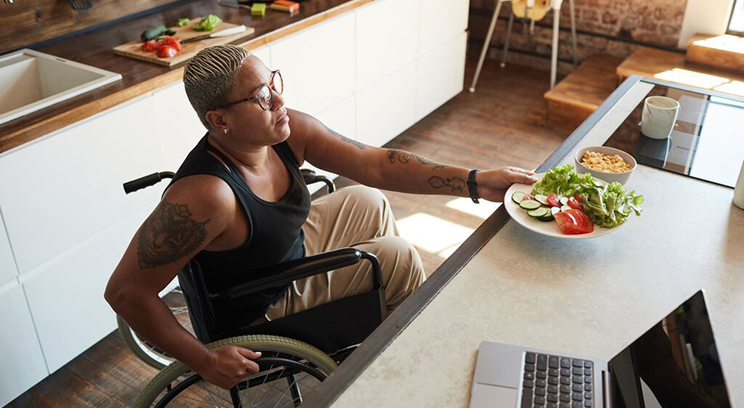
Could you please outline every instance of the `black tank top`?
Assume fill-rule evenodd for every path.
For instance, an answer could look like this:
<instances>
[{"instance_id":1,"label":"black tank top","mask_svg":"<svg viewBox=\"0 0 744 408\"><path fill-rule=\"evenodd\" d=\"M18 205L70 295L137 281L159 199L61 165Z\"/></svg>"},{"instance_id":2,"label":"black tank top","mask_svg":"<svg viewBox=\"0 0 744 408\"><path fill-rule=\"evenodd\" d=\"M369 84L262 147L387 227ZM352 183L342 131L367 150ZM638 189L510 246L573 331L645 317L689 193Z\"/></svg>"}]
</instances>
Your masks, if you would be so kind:
<instances>
[{"instance_id":1,"label":"black tank top","mask_svg":"<svg viewBox=\"0 0 744 408\"><path fill-rule=\"evenodd\" d=\"M236 167L224 154L210 145L205 135L184 161L171 182L193 175L207 174L219 177L230 186L246 214L249 225L249 236L244 244L234 249L223 251L200 251L194 258L200 262L206 283L210 291L217 292L247 281L264 277L258 270L278 263L305 257L304 234L301 228L308 216L311 200L309 192L299 169L298 162L286 141L272 146L288 170L291 177L291 185L285 195L277 202L267 202L253 193ZM279 298L287 290L285 286L265 290L242 299L215 302L216 322L219 328L238 328L249 324L264 314L269 305ZM230 168L229 172L223 164L208 152L214 152Z\"/></svg>"}]
</instances>

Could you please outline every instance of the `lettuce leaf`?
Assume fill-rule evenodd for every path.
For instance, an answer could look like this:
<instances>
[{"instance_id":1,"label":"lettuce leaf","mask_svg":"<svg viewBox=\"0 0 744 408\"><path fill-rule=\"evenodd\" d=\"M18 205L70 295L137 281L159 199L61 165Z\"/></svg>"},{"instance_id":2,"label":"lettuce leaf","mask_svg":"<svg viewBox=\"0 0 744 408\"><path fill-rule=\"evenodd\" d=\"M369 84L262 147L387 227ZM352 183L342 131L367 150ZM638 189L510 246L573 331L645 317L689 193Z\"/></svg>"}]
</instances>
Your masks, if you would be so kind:
<instances>
[{"instance_id":1,"label":"lettuce leaf","mask_svg":"<svg viewBox=\"0 0 744 408\"><path fill-rule=\"evenodd\" d=\"M577 174L572 165L564 165L555 168L547 173L540 182L536 183L532 191L532 195L539 194L547 195L553 192L564 197L571 197L577 194L581 197L584 212L588 214L597 226L611 228L622 224L627 221L629 214L634 213L639 217L642 211L641 205L644 201L644 196L637 194L634 190L630 192L625 191L620 183L615 182L606 185L594 178L588 173L581 175Z\"/></svg>"}]
</instances>

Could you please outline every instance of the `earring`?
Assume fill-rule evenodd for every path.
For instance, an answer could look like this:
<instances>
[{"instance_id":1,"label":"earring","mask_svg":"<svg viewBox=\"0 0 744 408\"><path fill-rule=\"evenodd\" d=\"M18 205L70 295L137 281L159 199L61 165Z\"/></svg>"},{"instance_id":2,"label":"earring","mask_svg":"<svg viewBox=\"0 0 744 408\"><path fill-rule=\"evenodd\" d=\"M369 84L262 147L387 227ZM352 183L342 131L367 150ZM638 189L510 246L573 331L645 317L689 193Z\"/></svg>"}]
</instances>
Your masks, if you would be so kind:
<instances>
[{"instance_id":1,"label":"earring","mask_svg":"<svg viewBox=\"0 0 744 408\"><path fill-rule=\"evenodd\" d=\"M224 130L224 134L227 134L228 133L228 129L226 127Z\"/></svg>"}]
</instances>

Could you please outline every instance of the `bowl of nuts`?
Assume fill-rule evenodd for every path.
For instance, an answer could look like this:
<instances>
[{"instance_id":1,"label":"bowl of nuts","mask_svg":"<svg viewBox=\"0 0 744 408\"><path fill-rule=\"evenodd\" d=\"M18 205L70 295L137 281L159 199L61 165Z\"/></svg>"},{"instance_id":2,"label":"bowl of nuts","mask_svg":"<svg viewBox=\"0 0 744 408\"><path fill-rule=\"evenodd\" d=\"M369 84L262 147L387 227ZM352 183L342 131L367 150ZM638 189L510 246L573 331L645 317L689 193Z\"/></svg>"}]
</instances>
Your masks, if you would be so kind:
<instances>
[{"instance_id":1,"label":"bowl of nuts","mask_svg":"<svg viewBox=\"0 0 744 408\"><path fill-rule=\"evenodd\" d=\"M576 169L577 173L582 174L588 172L593 176L609 183L613 182L626 183L637 166L636 160L629 154L621 150L609 147L601 146L592 146L579 149L575 154Z\"/></svg>"}]
</instances>

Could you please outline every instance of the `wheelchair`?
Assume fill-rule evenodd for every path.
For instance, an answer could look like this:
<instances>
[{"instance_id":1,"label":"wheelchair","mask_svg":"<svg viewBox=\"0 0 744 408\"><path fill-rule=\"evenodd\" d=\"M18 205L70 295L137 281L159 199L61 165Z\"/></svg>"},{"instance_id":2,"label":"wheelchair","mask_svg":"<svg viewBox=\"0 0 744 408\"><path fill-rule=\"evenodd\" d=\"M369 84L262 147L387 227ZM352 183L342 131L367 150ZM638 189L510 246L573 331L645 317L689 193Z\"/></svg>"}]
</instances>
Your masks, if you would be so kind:
<instances>
[{"instance_id":1,"label":"wheelchair","mask_svg":"<svg viewBox=\"0 0 744 408\"><path fill-rule=\"evenodd\" d=\"M136 334L121 317L117 316L120 335L129 348L146 363L161 370L147 385L134 404L134 408L155 407L205 406L242 408L299 406L318 386L386 317L383 282L378 259L373 254L353 248L342 248L336 250L278 264L256 274L265 278L251 280L223 291L211 290L198 262L192 259L178 275L178 286L162 297L179 322L210 349L229 345L238 346L261 352L262 356L255 361L261 370L228 390L209 384L187 367ZM336 300L283 318L257 325L240 328L220 327L216 324L214 302L248 296L264 289L286 285L296 280L352 265L364 261L371 262L373 285L372 291ZM124 188L127 194L155 184L164 179L174 177L174 172L159 172L125 183ZM301 169L306 184L325 182L329 194L336 190L332 181L310 170Z\"/></svg>"}]
</instances>

